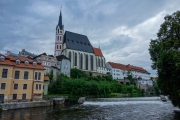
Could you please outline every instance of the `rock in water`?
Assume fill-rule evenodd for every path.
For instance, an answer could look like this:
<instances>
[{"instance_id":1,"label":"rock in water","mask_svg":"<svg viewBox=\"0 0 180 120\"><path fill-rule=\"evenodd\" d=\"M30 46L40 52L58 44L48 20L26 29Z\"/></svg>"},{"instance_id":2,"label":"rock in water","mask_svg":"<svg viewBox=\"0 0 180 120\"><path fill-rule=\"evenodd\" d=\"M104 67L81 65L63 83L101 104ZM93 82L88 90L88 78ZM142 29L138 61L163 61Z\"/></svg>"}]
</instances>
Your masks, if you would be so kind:
<instances>
[{"instance_id":1,"label":"rock in water","mask_svg":"<svg viewBox=\"0 0 180 120\"><path fill-rule=\"evenodd\" d=\"M79 105L80 104L83 104L86 98L87 97L80 97L78 100Z\"/></svg>"}]
</instances>

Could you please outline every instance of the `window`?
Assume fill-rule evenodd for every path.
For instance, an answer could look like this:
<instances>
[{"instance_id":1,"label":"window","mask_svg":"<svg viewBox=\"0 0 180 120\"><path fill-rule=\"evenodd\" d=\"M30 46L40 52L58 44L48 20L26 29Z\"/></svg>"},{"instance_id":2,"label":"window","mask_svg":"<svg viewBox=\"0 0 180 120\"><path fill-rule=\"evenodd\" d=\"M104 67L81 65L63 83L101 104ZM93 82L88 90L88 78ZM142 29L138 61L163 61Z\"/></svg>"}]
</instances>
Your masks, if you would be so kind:
<instances>
[{"instance_id":1,"label":"window","mask_svg":"<svg viewBox=\"0 0 180 120\"><path fill-rule=\"evenodd\" d=\"M14 89L18 89L18 84L14 84Z\"/></svg>"},{"instance_id":2,"label":"window","mask_svg":"<svg viewBox=\"0 0 180 120\"><path fill-rule=\"evenodd\" d=\"M60 36L60 42L62 40L62 36Z\"/></svg>"},{"instance_id":3,"label":"window","mask_svg":"<svg viewBox=\"0 0 180 120\"><path fill-rule=\"evenodd\" d=\"M71 62L71 51L69 51L69 59Z\"/></svg>"},{"instance_id":4,"label":"window","mask_svg":"<svg viewBox=\"0 0 180 120\"><path fill-rule=\"evenodd\" d=\"M37 64L34 60L33 65L33 66L37 66Z\"/></svg>"},{"instance_id":5,"label":"window","mask_svg":"<svg viewBox=\"0 0 180 120\"><path fill-rule=\"evenodd\" d=\"M26 59L25 64L27 67L29 64L29 63Z\"/></svg>"},{"instance_id":6,"label":"window","mask_svg":"<svg viewBox=\"0 0 180 120\"><path fill-rule=\"evenodd\" d=\"M2 74L2 78L7 78L8 70L9 69L3 69Z\"/></svg>"},{"instance_id":7,"label":"window","mask_svg":"<svg viewBox=\"0 0 180 120\"><path fill-rule=\"evenodd\" d=\"M93 55L91 55L91 70L93 70Z\"/></svg>"},{"instance_id":8,"label":"window","mask_svg":"<svg viewBox=\"0 0 180 120\"><path fill-rule=\"evenodd\" d=\"M82 52L79 56L79 65L80 67L78 68L83 69L83 56Z\"/></svg>"},{"instance_id":9,"label":"window","mask_svg":"<svg viewBox=\"0 0 180 120\"><path fill-rule=\"evenodd\" d=\"M97 63L99 63L99 67L101 67L101 62L99 58L99 62Z\"/></svg>"},{"instance_id":10,"label":"window","mask_svg":"<svg viewBox=\"0 0 180 120\"><path fill-rule=\"evenodd\" d=\"M56 46L57 48L58 50L58 45Z\"/></svg>"},{"instance_id":11,"label":"window","mask_svg":"<svg viewBox=\"0 0 180 120\"><path fill-rule=\"evenodd\" d=\"M101 61L101 67L105 67L103 65L103 58Z\"/></svg>"},{"instance_id":12,"label":"window","mask_svg":"<svg viewBox=\"0 0 180 120\"><path fill-rule=\"evenodd\" d=\"M4 61L5 57L4 56L0 56L0 61Z\"/></svg>"},{"instance_id":13,"label":"window","mask_svg":"<svg viewBox=\"0 0 180 120\"><path fill-rule=\"evenodd\" d=\"M41 80L41 72L35 72L35 80Z\"/></svg>"},{"instance_id":14,"label":"window","mask_svg":"<svg viewBox=\"0 0 180 120\"><path fill-rule=\"evenodd\" d=\"M74 66L77 66L77 53L75 53L75 62Z\"/></svg>"},{"instance_id":15,"label":"window","mask_svg":"<svg viewBox=\"0 0 180 120\"><path fill-rule=\"evenodd\" d=\"M27 84L23 84L23 90L26 90L27 88Z\"/></svg>"},{"instance_id":16,"label":"window","mask_svg":"<svg viewBox=\"0 0 180 120\"><path fill-rule=\"evenodd\" d=\"M6 85L6 83L1 83L1 89L5 89Z\"/></svg>"},{"instance_id":17,"label":"window","mask_svg":"<svg viewBox=\"0 0 180 120\"><path fill-rule=\"evenodd\" d=\"M19 77L20 71L15 71L15 74L14 79L19 79Z\"/></svg>"},{"instance_id":18,"label":"window","mask_svg":"<svg viewBox=\"0 0 180 120\"><path fill-rule=\"evenodd\" d=\"M17 98L17 94L13 94L13 100L16 100Z\"/></svg>"},{"instance_id":19,"label":"window","mask_svg":"<svg viewBox=\"0 0 180 120\"><path fill-rule=\"evenodd\" d=\"M24 71L24 79L28 79L28 71Z\"/></svg>"},{"instance_id":20,"label":"window","mask_svg":"<svg viewBox=\"0 0 180 120\"><path fill-rule=\"evenodd\" d=\"M22 94L22 100L25 100L26 98L26 94Z\"/></svg>"},{"instance_id":21,"label":"window","mask_svg":"<svg viewBox=\"0 0 180 120\"><path fill-rule=\"evenodd\" d=\"M36 90L41 90L41 84L36 84Z\"/></svg>"},{"instance_id":22,"label":"window","mask_svg":"<svg viewBox=\"0 0 180 120\"><path fill-rule=\"evenodd\" d=\"M88 70L88 55L86 55L86 70Z\"/></svg>"},{"instance_id":23,"label":"window","mask_svg":"<svg viewBox=\"0 0 180 120\"><path fill-rule=\"evenodd\" d=\"M20 60L18 58L16 61L16 64L20 64Z\"/></svg>"},{"instance_id":24,"label":"window","mask_svg":"<svg viewBox=\"0 0 180 120\"><path fill-rule=\"evenodd\" d=\"M58 32L59 34L59 30L58 28Z\"/></svg>"},{"instance_id":25,"label":"window","mask_svg":"<svg viewBox=\"0 0 180 120\"><path fill-rule=\"evenodd\" d=\"M58 38L59 41L59 36L57 36Z\"/></svg>"}]
</instances>

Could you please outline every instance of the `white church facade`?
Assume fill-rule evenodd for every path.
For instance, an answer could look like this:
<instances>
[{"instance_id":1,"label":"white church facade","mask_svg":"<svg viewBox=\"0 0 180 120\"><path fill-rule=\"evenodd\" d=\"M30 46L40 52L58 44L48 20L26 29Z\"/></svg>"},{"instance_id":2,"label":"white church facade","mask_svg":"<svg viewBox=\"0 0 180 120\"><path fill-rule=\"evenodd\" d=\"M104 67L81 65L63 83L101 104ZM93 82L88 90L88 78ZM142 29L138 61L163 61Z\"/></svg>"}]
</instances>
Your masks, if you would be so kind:
<instances>
[{"instance_id":1,"label":"white church facade","mask_svg":"<svg viewBox=\"0 0 180 120\"><path fill-rule=\"evenodd\" d=\"M64 33L64 26L62 23L62 15L60 11L60 14L58 24L56 27L55 47L54 54L55 56L64 55L70 60L70 67L79 69L83 71L94 72L105 74L107 73L107 69L105 67L106 60L105 60L104 56L97 56L97 54L95 54L95 52L87 36L85 35L80 34L68 31L65 31Z\"/></svg>"}]
</instances>

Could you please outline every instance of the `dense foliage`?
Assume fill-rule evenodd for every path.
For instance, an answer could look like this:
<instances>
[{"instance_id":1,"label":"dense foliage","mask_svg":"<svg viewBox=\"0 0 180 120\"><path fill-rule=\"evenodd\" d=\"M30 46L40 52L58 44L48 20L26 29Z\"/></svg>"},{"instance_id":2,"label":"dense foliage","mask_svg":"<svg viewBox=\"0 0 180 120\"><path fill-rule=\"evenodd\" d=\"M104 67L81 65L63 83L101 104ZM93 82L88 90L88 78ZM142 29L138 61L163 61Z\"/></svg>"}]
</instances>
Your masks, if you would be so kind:
<instances>
[{"instance_id":1,"label":"dense foliage","mask_svg":"<svg viewBox=\"0 0 180 120\"><path fill-rule=\"evenodd\" d=\"M164 18L165 20L161 26L157 34L157 39L153 40L151 40L149 50L152 62L152 67L153 69L157 69L158 77L158 85L164 94L169 95L172 102L175 106L179 106L180 107L180 62L180 11L178 11L170 15L166 15Z\"/></svg>"},{"instance_id":2,"label":"dense foliage","mask_svg":"<svg viewBox=\"0 0 180 120\"><path fill-rule=\"evenodd\" d=\"M73 75L73 78L70 78L64 75L59 75L57 79L58 80L53 81L49 86L49 94L69 94L73 96L80 96L99 97L110 97L108 96L112 93L121 93L125 94L129 93L132 97L134 93L138 96L141 94L141 90L137 88L133 85L122 85L117 82L118 81L113 80L111 75L105 76L96 76L96 77L89 75L87 75L83 72L77 69L72 69L71 71Z\"/></svg>"}]
</instances>

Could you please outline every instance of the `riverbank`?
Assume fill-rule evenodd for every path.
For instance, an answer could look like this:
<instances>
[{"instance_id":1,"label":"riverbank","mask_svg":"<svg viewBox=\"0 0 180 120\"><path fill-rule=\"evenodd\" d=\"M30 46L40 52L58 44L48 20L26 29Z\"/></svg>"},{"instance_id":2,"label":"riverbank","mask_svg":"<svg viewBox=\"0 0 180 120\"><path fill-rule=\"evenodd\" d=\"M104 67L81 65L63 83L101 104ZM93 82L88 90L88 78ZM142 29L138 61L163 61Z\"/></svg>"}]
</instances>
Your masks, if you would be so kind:
<instances>
[{"instance_id":1,"label":"riverbank","mask_svg":"<svg viewBox=\"0 0 180 120\"><path fill-rule=\"evenodd\" d=\"M9 110L16 109L25 108L40 107L49 106L53 105L53 104L52 100L47 100L49 101L39 101L25 102L19 102L5 103L0 104L2 110Z\"/></svg>"}]
</instances>

